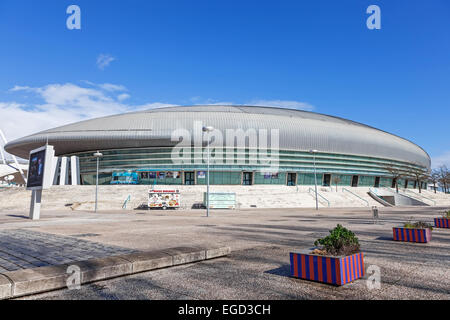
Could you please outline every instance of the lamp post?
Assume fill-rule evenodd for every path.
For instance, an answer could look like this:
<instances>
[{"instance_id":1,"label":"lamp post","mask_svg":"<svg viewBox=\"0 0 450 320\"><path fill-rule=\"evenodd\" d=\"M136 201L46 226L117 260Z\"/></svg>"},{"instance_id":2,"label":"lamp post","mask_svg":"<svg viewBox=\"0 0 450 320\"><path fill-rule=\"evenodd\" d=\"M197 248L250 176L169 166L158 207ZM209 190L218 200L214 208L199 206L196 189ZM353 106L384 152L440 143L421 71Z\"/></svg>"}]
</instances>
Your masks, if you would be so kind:
<instances>
[{"instance_id":1,"label":"lamp post","mask_svg":"<svg viewBox=\"0 0 450 320\"><path fill-rule=\"evenodd\" d=\"M210 196L209 195L210 175L210 159L209 144L209 140L208 138L207 145L207 204L207 217L209 217L209 213L210 205L209 200ZM210 126L207 126L202 128L202 131L206 133L212 132L214 129L214 128Z\"/></svg>"},{"instance_id":2,"label":"lamp post","mask_svg":"<svg viewBox=\"0 0 450 320\"><path fill-rule=\"evenodd\" d=\"M99 158L103 156L103 154L98 151L92 155L96 158L96 184L95 201L95 212L97 212L98 200L98 184L99 166Z\"/></svg>"},{"instance_id":3,"label":"lamp post","mask_svg":"<svg viewBox=\"0 0 450 320\"><path fill-rule=\"evenodd\" d=\"M313 154L314 172L315 186L316 210L318 210L318 201L317 184L316 166L316 154L318 151L314 149L315 150L310 150L310 153Z\"/></svg>"}]
</instances>

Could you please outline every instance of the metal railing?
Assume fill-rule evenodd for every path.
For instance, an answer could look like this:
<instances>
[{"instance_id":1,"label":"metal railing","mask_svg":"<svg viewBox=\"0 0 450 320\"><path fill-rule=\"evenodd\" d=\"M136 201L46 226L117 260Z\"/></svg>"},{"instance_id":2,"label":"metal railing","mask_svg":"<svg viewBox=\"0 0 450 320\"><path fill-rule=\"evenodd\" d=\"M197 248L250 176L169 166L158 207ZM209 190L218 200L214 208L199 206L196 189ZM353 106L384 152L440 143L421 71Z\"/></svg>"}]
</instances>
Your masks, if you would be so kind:
<instances>
[{"instance_id":1,"label":"metal railing","mask_svg":"<svg viewBox=\"0 0 450 320\"><path fill-rule=\"evenodd\" d=\"M364 199L360 196L345 188L342 188L343 191L346 191L354 196L355 196L364 202L365 202L367 207L369 207L369 203L368 201Z\"/></svg>"},{"instance_id":2,"label":"metal railing","mask_svg":"<svg viewBox=\"0 0 450 320\"><path fill-rule=\"evenodd\" d=\"M424 199L432 202L435 207L436 205L436 201L427 197L424 196L416 193L407 189L403 188L401 188L402 192L407 193L408 193L408 196L414 199L422 201L422 199ZM410 196L409 194L414 194L414 196Z\"/></svg>"},{"instance_id":3,"label":"metal railing","mask_svg":"<svg viewBox=\"0 0 450 320\"><path fill-rule=\"evenodd\" d=\"M329 208L330 206L330 201L327 199L322 195L318 192L317 193L318 197L319 197L326 201L328 205ZM315 196L315 192L316 193L314 189L310 188L308 189L308 193L311 193L311 190Z\"/></svg>"},{"instance_id":4,"label":"metal railing","mask_svg":"<svg viewBox=\"0 0 450 320\"><path fill-rule=\"evenodd\" d=\"M433 200L421 195L419 195L407 189L400 187L397 189L399 190L398 194L411 198L417 201L419 201L427 205L428 204L424 203L424 199L430 201L436 206L436 201ZM382 186L380 189L384 189L390 192L395 194L396 192L396 188L394 188ZM414 196L413 196L410 194L414 194Z\"/></svg>"},{"instance_id":5,"label":"metal railing","mask_svg":"<svg viewBox=\"0 0 450 320\"><path fill-rule=\"evenodd\" d=\"M395 206L394 205L390 203L385 200L378 194L378 190L379 188L370 187L369 190L369 195L370 195L377 201L381 203L386 206L391 207Z\"/></svg>"}]
</instances>

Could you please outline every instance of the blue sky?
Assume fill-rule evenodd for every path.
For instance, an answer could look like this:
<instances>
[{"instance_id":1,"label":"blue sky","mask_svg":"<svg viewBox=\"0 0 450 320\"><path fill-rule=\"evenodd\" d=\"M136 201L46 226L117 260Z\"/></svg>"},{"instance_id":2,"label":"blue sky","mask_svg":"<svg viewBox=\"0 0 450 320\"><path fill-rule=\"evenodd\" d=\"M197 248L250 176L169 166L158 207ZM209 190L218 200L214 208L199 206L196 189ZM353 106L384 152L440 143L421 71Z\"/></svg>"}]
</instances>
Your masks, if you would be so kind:
<instances>
[{"instance_id":1,"label":"blue sky","mask_svg":"<svg viewBox=\"0 0 450 320\"><path fill-rule=\"evenodd\" d=\"M411 0L370 1L358 0L324 1L201 0L127 1L99 0L43 1L1 0L0 5L0 126L11 139L46 128L92 117L160 106L218 103L277 105L305 109L355 120L407 138L427 150L436 164L450 164L450 140L448 136L450 112L450 2L446 0L415 1ZM81 30L68 30L66 26L66 9L71 3L81 7ZM381 30L369 30L366 26L366 7L376 3L381 9Z\"/></svg>"}]
</instances>

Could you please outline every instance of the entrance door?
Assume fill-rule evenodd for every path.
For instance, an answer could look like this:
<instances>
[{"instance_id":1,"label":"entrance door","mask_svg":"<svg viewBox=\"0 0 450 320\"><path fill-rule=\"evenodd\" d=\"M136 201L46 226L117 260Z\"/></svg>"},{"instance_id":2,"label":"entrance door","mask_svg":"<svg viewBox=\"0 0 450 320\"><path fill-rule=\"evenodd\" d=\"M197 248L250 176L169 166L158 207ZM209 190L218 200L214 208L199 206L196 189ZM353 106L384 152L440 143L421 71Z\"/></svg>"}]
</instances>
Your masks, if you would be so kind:
<instances>
[{"instance_id":1,"label":"entrance door","mask_svg":"<svg viewBox=\"0 0 450 320\"><path fill-rule=\"evenodd\" d=\"M296 175L297 177L296 173L288 173L287 178L287 186L295 186L296 184Z\"/></svg>"},{"instance_id":2,"label":"entrance door","mask_svg":"<svg viewBox=\"0 0 450 320\"><path fill-rule=\"evenodd\" d=\"M352 177L352 187L357 187L358 185L359 176L356 176L356 175Z\"/></svg>"},{"instance_id":3,"label":"entrance door","mask_svg":"<svg viewBox=\"0 0 450 320\"><path fill-rule=\"evenodd\" d=\"M376 177L375 180L374 188L375 186L375 188L379 188L380 184L380 177Z\"/></svg>"},{"instance_id":4,"label":"entrance door","mask_svg":"<svg viewBox=\"0 0 450 320\"><path fill-rule=\"evenodd\" d=\"M252 179L253 173L251 172L243 172L243 185L252 185Z\"/></svg>"},{"instance_id":5,"label":"entrance door","mask_svg":"<svg viewBox=\"0 0 450 320\"><path fill-rule=\"evenodd\" d=\"M407 189L408 187L408 182L409 184L408 180L405 180L404 188Z\"/></svg>"},{"instance_id":6,"label":"entrance door","mask_svg":"<svg viewBox=\"0 0 450 320\"><path fill-rule=\"evenodd\" d=\"M392 183L391 188L395 188L397 183L397 178L394 178L392 181Z\"/></svg>"},{"instance_id":7,"label":"entrance door","mask_svg":"<svg viewBox=\"0 0 450 320\"><path fill-rule=\"evenodd\" d=\"M185 172L184 175L184 184L187 185L194 185L195 183L195 177L194 172Z\"/></svg>"},{"instance_id":8,"label":"entrance door","mask_svg":"<svg viewBox=\"0 0 450 320\"><path fill-rule=\"evenodd\" d=\"M330 186L331 182L331 174L324 174L323 181L323 186Z\"/></svg>"}]
</instances>

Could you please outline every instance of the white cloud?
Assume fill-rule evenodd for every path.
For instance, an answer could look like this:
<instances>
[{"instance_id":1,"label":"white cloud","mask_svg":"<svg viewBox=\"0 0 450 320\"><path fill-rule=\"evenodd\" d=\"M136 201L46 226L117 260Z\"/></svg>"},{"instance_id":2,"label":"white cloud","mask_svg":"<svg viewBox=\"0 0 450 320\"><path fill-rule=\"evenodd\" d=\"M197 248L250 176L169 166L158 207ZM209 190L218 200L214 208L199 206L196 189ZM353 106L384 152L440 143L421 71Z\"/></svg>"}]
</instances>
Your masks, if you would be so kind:
<instances>
[{"instance_id":1,"label":"white cloud","mask_svg":"<svg viewBox=\"0 0 450 320\"><path fill-rule=\"evenodd\" d=\"M157 102L140 105L126 104L122 102L131 96L125 93L117 96L114 91L126 90L125 87L118 85L97 85L89 82L90 87L80 86L70 83L64 84L50 84L46 86L36 88L20 86L16 86L9 91L21 92L21 91L34 93L40 102L38 104L10 102L0 102L0 128L4 131L9 141L18 138L44 130L63 125L92 118L127 112L163 107L168 106L174 106L171 104Z\"/></svg>"},{"instance_id":2,"label":"white cloud","mask_svg":"<svg viewBox=\"0 0 450 320\"><path fill-rule=\"evenodd\" d=\"M315 107L309 103L296 101L286 100L274 100L254 99L243 104L243 105L258 106L272 107L293 109L311 111L315 109ZM234 105L238 104L239 105L243 103L237 103L226 101L221 101L213 99L203 99L197 96L188 99L196 105Z\"/></svg>"},{"instance_id":3,"label":"white cloud","mask_svg":"<svg viewBox=\"0 0 450 320\"><path fill-rule=\"evenodd\" d=\"M123 101L131 97L129 96L131 95L124 93L119 95L118 94L117 98L119 101Z\"/></svg>"},{"instance_id":4,"label":"white cloud","mask_svg":"<svg viewBox=\"0 0 450 320\"><path fill-rule=\"evenodd\" d=\"M104 84L97 85L101 88L107 91L112 91L110 92L119 91L127 91L126 87L122 85L119 85L106 83Z\"/></svg>"},{"instance_id":5,"label":"white cloud","mask_svg":"<svg viewBox=\"0 0 450 320\"><path fill-rule=\"evenodd\" d=\"M100 70L104 70L112 61L116 60L114 57L108 54L100 54L97 58L97 66Z\"/></svg>"},{"instance_id":6,"label":"white cloud","mask_svg":"<svg viewBox=\"0 0 450 320\"><path fill-rule=\"evenodd\" d=\"M276 107L293 109L311 111L315 109L312 105L304 102L285 100L253 100L248 103L250 105L259 106Z\"/></svg>"},{"instance_id":7,"label":"white cloud","mask_svg":"<svg viewBox=\"0 0 450 320\"><path fill-rule=\"evenodd\" d=\"M154 103L148 103L143 105L137 106L135 108L136 111L147 110L160 108L167 107L178 106L175 104L171 104L156 102Z\"/></svg>"},{"instance_id":8,"label":"white cloud","mask_svg":"<svg viewBox=\"0 0 450 320\"><path fill-rule=\"evenodd\" d=\"M443 165L445 165L450 168L450 151L447 151L445 152L439 156L435 157L432 158L432 168L437 168Z\"/></svg>"},{"instance_id":9,"label":"white cloud","mask_svg":"<svg viewBox=\"0 0 450 320\"><path fill-rule=\"evenodd\" d=\"M0 125L9 140L18 138L44 130L83 120L120 113L175 106L174 104L159 102L152 102L136 105L124 102L131 97L126 87L118 84L97 84L87 81L83 81L84 85L77 85L72 83L58 84L51 84L41 87L16 86L9 90L17 94L21 92L32 93L37 99L37 103L0 102ZM254 100L246 104L281 107L288 107L297 109L310 110L314 108L310 105L302 102L275 100ZM197 104L224 105L230 105L234 102L227 102L211 99L202 100L199 96L192 99ZM25 100L31 98L23 96L20 101Z\"/></svg>"},{"instance_id":10,"label":"white cloud","mask_svg":"<svg viewBox=\"0 0 450 320\"><path fill-rule=\"evenodd\" d=\"M31 88L27 86L16 86L18 85L15 86L8 91L10 91L14 92L19 91L33 91L33 88Z\"/></svg>"}]
</instances>

